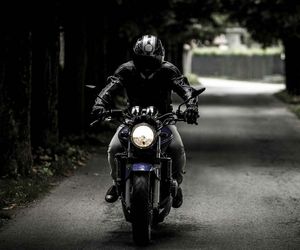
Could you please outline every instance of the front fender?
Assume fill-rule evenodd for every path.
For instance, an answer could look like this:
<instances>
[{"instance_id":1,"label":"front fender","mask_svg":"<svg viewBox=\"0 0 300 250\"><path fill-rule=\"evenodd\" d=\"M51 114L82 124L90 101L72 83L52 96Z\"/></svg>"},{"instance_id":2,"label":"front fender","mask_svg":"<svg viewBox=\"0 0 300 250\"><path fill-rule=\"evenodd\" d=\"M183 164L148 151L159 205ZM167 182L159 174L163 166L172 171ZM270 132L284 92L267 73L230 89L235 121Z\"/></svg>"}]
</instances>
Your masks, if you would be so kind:
<instances>
[{"instance_id":1,"label":"front fender","mask_svg":"<svg viewBox=\"0 0 300 250\"><path fill-rule=\"evenodd\" d=\"M131 168L131 172L132 171L136 172L134 171L150 172L154 170L153 165L148 163L134 163Z\"/></svg>"},{"instance_id":2,"label":"front fender","mask_svg":"<svg viewBox=\"0 0 300 250\"><path fill-rule=\"evenodd\" d=\"M126 176L126 180L129 177L132 172L153 172L155 169L153 165L148 163L144 163L140 162L141 163L135 163L130 166L131 167L127 167Z\"/></svg>"}]
</instances>

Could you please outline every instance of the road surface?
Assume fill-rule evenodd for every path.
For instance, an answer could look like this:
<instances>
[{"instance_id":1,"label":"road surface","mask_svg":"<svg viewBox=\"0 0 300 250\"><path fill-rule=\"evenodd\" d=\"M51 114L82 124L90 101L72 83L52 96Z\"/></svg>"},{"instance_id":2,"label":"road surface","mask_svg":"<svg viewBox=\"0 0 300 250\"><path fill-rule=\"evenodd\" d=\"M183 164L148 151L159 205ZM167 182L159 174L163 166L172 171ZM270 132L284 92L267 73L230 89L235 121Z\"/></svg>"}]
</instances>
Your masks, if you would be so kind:
<instances>
[{"instance_id":1,"label":"road surface","mask_svg":"<svg viewBox=\"0 0 300 250\"><path fill-rule=\"evenodd\" d=\"M172 210L168 218L153 233L153 238L150 246L144 249L300 249L300 121L283 105L271 95L283 87L280 85L224 81L201 78L202 82L207 88L200 101L201 118L198 126L180 124L179 128L187 150L187 173L183 183L184 203L181 208ZM23 210L7 225L0 231L0 249L137 249L132 242L130 224L124 221L119 202L112 204L104 203L104 195L111 182L105 154L93 155L87 167L80 169L75 176L67 179L40 201Z\"/></svg>"}]
</instances>

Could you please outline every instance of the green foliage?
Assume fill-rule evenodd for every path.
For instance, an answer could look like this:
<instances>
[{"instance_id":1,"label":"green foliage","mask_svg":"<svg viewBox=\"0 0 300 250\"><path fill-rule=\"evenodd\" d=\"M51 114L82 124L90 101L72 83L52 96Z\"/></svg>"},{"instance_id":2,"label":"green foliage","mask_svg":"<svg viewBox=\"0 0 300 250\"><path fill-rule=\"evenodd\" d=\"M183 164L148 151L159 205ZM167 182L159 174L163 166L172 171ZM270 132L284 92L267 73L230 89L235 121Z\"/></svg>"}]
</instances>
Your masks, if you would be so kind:
<instances>
[{"instance_id":1,"label":"green foliage","mask_svg":"<svg viewBox=\"0 0 300 250\"><path fill-rule=\"evenodd\" d=\"M62 178L71 176L74 172L77 169L85 166L92 152L104 151L104 145L106 146L113 132L108 132L110 133L96 135L92 134L84 136L85 137L74 136L66 138L59 144L52 148L45 148L39 147L33 151L34 162L31 176L25 178L21 176L11 179L13 178L4 177L0 179L0 218L5 216L6 219L7 214L2 212L1 211L10 211L17 207L26 205L28 203L33 201L50 190L52 186L57 184Z\"/></svg>"},{"instance_id":2,"label":"green foliage","mask_svg":"<svg viewBox=\"0 0 300 250\"><path fill-rule=\"evenodd\" d=\"M45 178L50 177L54 175L58 176L58 175L62 176L67 175L71 171L73 171L79 167L85 165L85 161L87 160L88 154L81 146L65 141L64 141L53 148L42 148L40 147L33 152L34 159L34 163L33 170L34 174L40 178Z\"/></svg>"},{"instance_id":3,"label":"green foliage","mask_svg":"<svg viewBox=\"0 0 300 250\"><path fill-rule=\"evenodd\" d=\"M173 42L183 42L193 38L203 38L201 39L211 38L218 32L217 28L224 25L220 14L216 14L221 5L219 0L207 0L203 1L191 0L180 0L160 1L155 4L141 4L141 2L137 0L125 0L118 3L116 11L122 14L117 19L114 17L114 24L118 23L119 30L118 32L120 36L131 39L145 33L151 33L159 36L166 41L170 40Z\"/></svg>"},{"instance_id":4,"label":"green foliage","mask_svg":"<svg viewBox=\"0 0 300 250\"><path fill-rule=\"evenodd\" d=\"M278 39L299 36L300 20L300 1L282 0L258 0L254 1L240 0L226 0L222 2L224 11L229 13L229 17L232 22L236 22L247 28L255 39L265 44L272 44Z\"/></svg>"},{"instance_id":5,"label":"green foliage","mask_svg":"<svg viewBox=\"0 0 300 250\"><path fill-rule=\"evenodd\" d=\"M187 74L186 76L188 80L191 85L198 85L200 83L199 78L199 76L195 74L191 73Z\"/></svg>"},{"instance_id":6,"label":"green foliage","mask_svg":"<svg viewBox=\"0 0 300 250\"><path fill-rule=\"evenodd\" d=\"M288 105L289 109L300 119L300 95L293 95L289 94L286 90L284 90L275 94L276 97Z\"/></svg>"},{"instance_id":7,"label":"green foliage","mask_svg":"<svg viewBox=\"0 0 300 250\"><path fill-rule=\"evenodd\" d=\"M195 48L192 53L196 56L214 55L227 56L225 55L234 56L241 56L239 55L246 56L256 56L275 55L280 55L282 52L282 48L278 47L272 47L264 49L258 48L242 49L226 50L222 50L218 48L214 47L205 47L201 48Z\"/></svg>"},{"instance_id":8,"label":"green foliage","mask_svg":"<svg viewBox=\"0 0 300 250\"><path fill-rule=\"evenodd\" d=\"M276 97L286 103L291 104L299 105L300 103L300 96L298 95L293 95L289 94L286 90L283 90L275 94Z\"/></svg>"},{"instance_id":9,"label":"green foliage","mask_svg":"<svg viewBox=\"0 0 300 250\"><path fill-rule=\"evenodd\" d=\"M300 120L300 104L296 105L290 105L290 109L295 115L296 113L296 115Z\"/></svg>"},{"instance_id":10,"label":"green foliage","mask_svg":"<svg viewBox=\"0 0 300 250\"><path fill-rule=\"evenodd\" d=\"M50 186L49 183L38 178L24 178L20 179L5 179L0 181L0 194L1 198L0 203L0 209L5 210L3 211L10 210L20 205L24 205L38 198L42 194L48 191Z\"/></svg>"}]
</instances>

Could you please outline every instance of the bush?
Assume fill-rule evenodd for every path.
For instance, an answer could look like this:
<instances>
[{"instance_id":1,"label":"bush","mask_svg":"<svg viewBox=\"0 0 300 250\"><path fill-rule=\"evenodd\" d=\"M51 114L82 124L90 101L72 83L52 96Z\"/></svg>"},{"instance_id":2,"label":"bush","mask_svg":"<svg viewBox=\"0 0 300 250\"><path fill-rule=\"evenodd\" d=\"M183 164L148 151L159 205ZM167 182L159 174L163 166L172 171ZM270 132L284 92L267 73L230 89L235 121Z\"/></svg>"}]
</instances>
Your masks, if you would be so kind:
<instances>
[{"instance_id":1,"label":"bush","mask_svg":"<svg viewBox=\"0 0 300 250\"><path fill-rule=\"evenodd\" d=\"M191 85L198 85L200 83L199 78L199 76L195 74L191 73L187 74L186 76L188 80Z\"/></svg>"},{"instance_id":2,"label":"bush","mask_svg":"<svg viewBox=\"0 0 300 250\"><path fill-rule=\"evenodd\" d=\"M279 47L273 47L264 49L258 48L237 49L234 50L230 49L226 50L222 50L216 47L205 47L201 48L196 48L192 51L195 56L199 55L203 56L207 55L208 56L214 55L225 56L231 55L230 56L256 56L275 55L279 55L282 53L282 49Z\"/></svg>"},{"instance_id":3,"label":"bush","mask_svg":"<svg viewBox=\"0 0 300 250\"><path fill-rule=\"evenodd\" d=\"M300 96L298 95L293 95L289 94L286 90L284 90L275 94L276 97L288 105L289 109L300 119Z\"/></svg>"}]
</instances>

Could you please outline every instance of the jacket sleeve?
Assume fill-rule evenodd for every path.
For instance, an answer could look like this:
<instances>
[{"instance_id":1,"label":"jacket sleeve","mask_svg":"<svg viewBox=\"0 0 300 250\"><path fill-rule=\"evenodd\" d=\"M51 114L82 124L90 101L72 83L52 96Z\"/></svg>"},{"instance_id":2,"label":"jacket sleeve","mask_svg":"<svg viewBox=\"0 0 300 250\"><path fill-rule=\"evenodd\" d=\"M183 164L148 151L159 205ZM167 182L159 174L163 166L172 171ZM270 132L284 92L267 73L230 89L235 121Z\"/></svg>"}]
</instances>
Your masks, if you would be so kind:
<instances>
[{"instance_id":1,"label":"jacket sleeve","mask_svg":"<svg viewBox=\"0 0 300 250\"><path fill-rule=\"evenodd\" d=\"M123 87L123 82L122 84L124 71L125 70L123 66L121 65L115 72L115 73L107 78L107 84L101 91L97 96L95 103L93 107L93 111L98 106L103 106L106 108L108 108L112 103L113 97L116 92L121 88Z\"/></svg>"},{"instance_id":2,"label":"jacket sleeve","mask_svg":"<svg viewBox=\"0 0 300 250\"><path fill-rule=\"evenodd\" d=\"M195 89L191 87L187 78L183 75L180 72L173 64L172 67L172 79L171 77L172 90L180 96L184 101L191 97L192 93L196 90ZM198 97L195 97L188 101L187 105L198 105Z\"/></svg>"}]
</instances>

